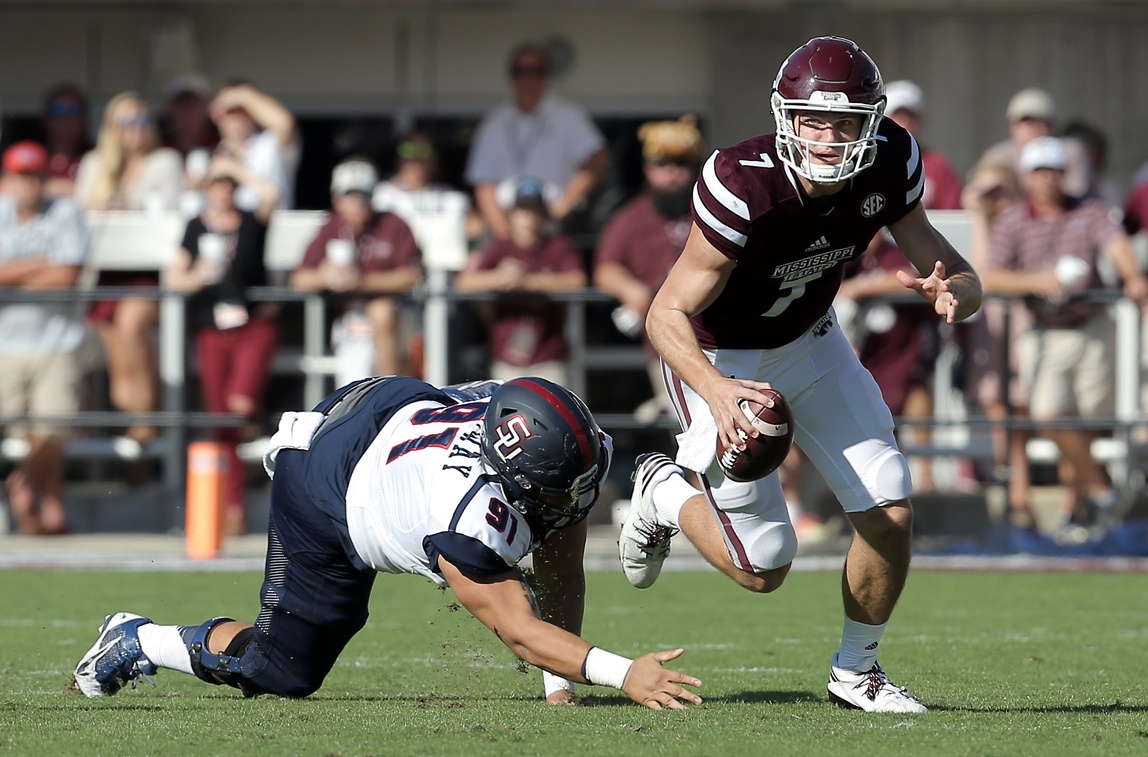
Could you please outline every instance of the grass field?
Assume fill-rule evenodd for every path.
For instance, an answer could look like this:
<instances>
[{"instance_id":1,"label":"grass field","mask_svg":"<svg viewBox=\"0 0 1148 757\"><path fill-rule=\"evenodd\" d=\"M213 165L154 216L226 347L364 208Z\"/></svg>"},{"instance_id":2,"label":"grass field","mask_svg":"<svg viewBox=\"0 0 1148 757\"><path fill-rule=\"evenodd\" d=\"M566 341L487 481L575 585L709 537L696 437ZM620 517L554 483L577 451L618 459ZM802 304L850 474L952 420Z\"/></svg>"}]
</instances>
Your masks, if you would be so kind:
<instances>
[{"instance_id":1,"label":"grass field","mask_svg":"<svg viewBox=\"0 0 1148 757\"><path fill-rule=\"evenodd\" d=\"M712 573L670 573L648 592L633 591L618 573L590 573L586 637L615 651L632 655L658 648L687 647L679 667L704 679L706 703L685 713L646 711L612 689L587 688L586 706L559 708L542 704L540 677L520 670L509 653L465 612L452 610L452 597L418 578L379 576L368 627L353 641L319 693L307 700L244 699L232 688L210 687L182 674L161 670L155 689L145 683L108 700L89 701L62 693L71 668L93 640L104 614L125 608L164 622L196 623L216 614L251 617L260 577L256 574L11 571L0 573L0 754L27 755L556 755L1148 755L1148 581L1139 574L1015 574L915 572L883 649L882 659L890 673L931 708L929 714L880 716L843 711L826 703L825 680L840 628L837 574L793 573L779 594L753 597Z\"/></svg>"}]
</instances>

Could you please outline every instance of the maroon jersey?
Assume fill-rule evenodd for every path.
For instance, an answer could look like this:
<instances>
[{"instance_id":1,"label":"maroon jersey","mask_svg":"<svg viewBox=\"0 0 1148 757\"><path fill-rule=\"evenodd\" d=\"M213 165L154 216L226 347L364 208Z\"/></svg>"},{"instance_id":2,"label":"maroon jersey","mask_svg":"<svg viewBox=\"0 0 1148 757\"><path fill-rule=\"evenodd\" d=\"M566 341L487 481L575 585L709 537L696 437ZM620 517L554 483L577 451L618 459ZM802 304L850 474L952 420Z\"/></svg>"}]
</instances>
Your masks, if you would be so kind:
<instances>
[{"instance_id":1,"label":"maroon jersey","mask_svg":"<svg viewBox=\"0 0 1148 757\"><path fill-rule=\"evenodd\" d=\"M914 385L922 384L931 374L937 356L939 319L934 316L933 306L921 299L919 302L899 303L891 306L896 318L887 330L879 332L870 331L866 336L860 350L859 360L872 374L890 411L896 416L903 414L906 400L910 390ZM868 252L846 266L845 279L879 270L887 271L912 270L912 266L892 240L882 234Z\"/></svg>"},{"instance_id":2,"label":"maroon jersey","mask_svg":"<svg viewBox=\"0 0 1148 757\"><path fill-rule=\"evenodd\" d=\"M710 243L737 264L722 292L709 307L691 320L702 348L773 349L792 342L816 324L828 311L841 282L843 264L861 254L880 228L896 223L920 202L925 177L916 140L892 121L884 118L878 130L878 149L875 163L852 179L842 191L829 198L799 198L796 177L790 175L776 154L775 134L762 135L714 152L704 166L694 192L693 214L695 222Z\"/></svg>"},{"instance_id":3,"label":"maroon jersey","mask_svg":"<svg viewBox=\"0 0 1148 757\"><path fill-rule=\"evenodd\" d=\"M496 301L494 309L494 320L490 327L491 351L495 359L515 366L524 367L539 363L566 359L567 345L564 332L565 308L563 304L541 299L522 298ZM562 235L546 237L535 249L524 249L508 238L497 239L481 252L473 264L478 271L495 269L505 258L519 261L528 273L565 273L583 270L582 257L568 238Z\"/></svg>"},{"instance_id":4,"label":"maroon jersey","mask_svg":"<svg viewBox=\"0 0 1148 757\"><path fill-rule=\"evenodd\" d=\"M657 291L680 255L689 231L689 218L668 219L659 213L648 195L643 194L620 208L607 223L601 233L596 253L596 264L615 263L623 267L653 291Z\"/></svg>"},{"instance_id":5,"label":"maroon jersey","mask_svg":"<svg viewBox=\"0 0 1148 757\"><path fill-rule=\"evenodd\" d=\"M1126 202L1123 221L1126 232L1130 235L1134 235L1148 227L1148 181L1135 187Z\"/></svg>"},{"instance_id":6,"label":"maroon jersey","mask_svg":"<svg viewBox=\"0 0 1148 757\"><path fill-rule=\"evenodd\" d=\"M399 216L388 212L376 214L363 234L355 235L336 213L332 212L328 219L308 246L303 258L298 267L303 270L317 268L326 257L326 244L333 239L347 239L353 242L355 249L355 263L362 272L379 272L409 267L421 267L421 254L411 229Z\"/></svg>"},{"instance_id":7,"label":"maroon jersey","mask_svg":"<svg viewBox=\"0 0 1148 757\"><path fill-rule=\"evenodd\" d=\"M958 210L962 208L961 197L963 188L961 179L947 159L941 153L923 148L921 156L926 175L926 181L921 203L928 209L945 210Z\"/></svg>"}]
</instances>

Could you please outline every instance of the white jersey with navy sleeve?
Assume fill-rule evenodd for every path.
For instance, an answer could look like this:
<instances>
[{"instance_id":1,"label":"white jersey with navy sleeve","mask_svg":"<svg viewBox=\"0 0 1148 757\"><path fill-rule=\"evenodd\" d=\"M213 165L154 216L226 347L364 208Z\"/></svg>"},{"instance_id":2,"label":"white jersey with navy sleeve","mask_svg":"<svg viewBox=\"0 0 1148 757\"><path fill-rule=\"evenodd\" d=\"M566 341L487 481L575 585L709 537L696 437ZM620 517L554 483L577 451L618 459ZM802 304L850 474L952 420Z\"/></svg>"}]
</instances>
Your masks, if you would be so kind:
<instances>
[{"instance_id":1,"label":"white jersey with navy sleeve","mask_svg":"<svg viewBox=\"0 0 1148 757\"><path fill-rule=\"evenodd\" d=\"M417 573L442 584L442 577L433 567L428 552L450 552L449 559L482 573L510 569L534 547L535 536L521 514L509 505L495 475L481 461L480 447L485 401L445 406L435 401L420 401L402 408L384 426L358 462L350 478L346 499L348 530L356 550L365 563L382 572Z\"/></svg>"}]
</instances>

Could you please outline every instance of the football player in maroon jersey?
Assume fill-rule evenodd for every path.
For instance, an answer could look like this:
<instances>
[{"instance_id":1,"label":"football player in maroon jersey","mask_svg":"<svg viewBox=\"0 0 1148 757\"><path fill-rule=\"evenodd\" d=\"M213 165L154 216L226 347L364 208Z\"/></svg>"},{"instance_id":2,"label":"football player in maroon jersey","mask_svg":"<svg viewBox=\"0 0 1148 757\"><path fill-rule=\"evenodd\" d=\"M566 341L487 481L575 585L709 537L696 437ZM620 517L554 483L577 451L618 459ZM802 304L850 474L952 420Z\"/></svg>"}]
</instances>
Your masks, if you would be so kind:
<instances>
[{"instance_id":1,"label":"football player in maroon jersey","mask_svg":"<svg viewBox=\"0 0 1148 757\"><path fill-rule=\"evenodd\" d=\"M909 133L883 116L885 97L880 72L868 55L847 39L824 37L811 40L788 56L774 82L771 101L777 131L714 152L703 167L694 191L693 226L684 250L650 307L646 328L665 365L664 375L683 428L676 462L657 454L639 457L632 511L623 527L619 548L627 578L640 589L653 583L669 550L669 537L681 529L710 562L750 591L770 592L782 585L798 546L776 473L750 484L724 479L715 461L715 432L724 444L739 443L737 433L757 434L737 404L745 399L768 403L759 390L772 385L787 398L796 417L796 442L829 483L856 531L843 574L844 626L841 647L833 658L828 687L831 700L844 707L883 712L924 712L926 707L887 678L877 659L878 646L908 573L912 524L910 473L893 435L893 419L872 376L863 368L837 325L831 306L846 262L860 255L878 231L887 226L917 272L898 271L899 282L923 296L948 323L965 319L979 308L982 287L971 267L930 224L920 203L925 180L918 145ZM686 471L695 471L697 486L687 482Z\"/></svg>"}]
</instances>

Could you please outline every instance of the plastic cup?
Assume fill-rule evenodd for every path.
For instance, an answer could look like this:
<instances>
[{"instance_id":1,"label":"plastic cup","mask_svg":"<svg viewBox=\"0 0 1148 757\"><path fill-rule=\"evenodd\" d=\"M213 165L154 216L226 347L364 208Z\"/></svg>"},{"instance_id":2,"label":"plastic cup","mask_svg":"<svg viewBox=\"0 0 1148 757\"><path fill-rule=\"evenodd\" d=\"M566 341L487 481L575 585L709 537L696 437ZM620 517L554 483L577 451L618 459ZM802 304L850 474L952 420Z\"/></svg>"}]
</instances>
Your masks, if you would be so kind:
<instances>
[{"instance_id":1,"label":"plastic cup","mask_svg":"<svg viewBox=\"0 0 1148 757\"><path fill-rule=\"evenodd\" d=\"M325 250L327 259L334 265L342 267L348 267L354 264L355 250L354 246L351 241L342 239L332 239L327 242Z\"/></svg>"}]
</instances>

